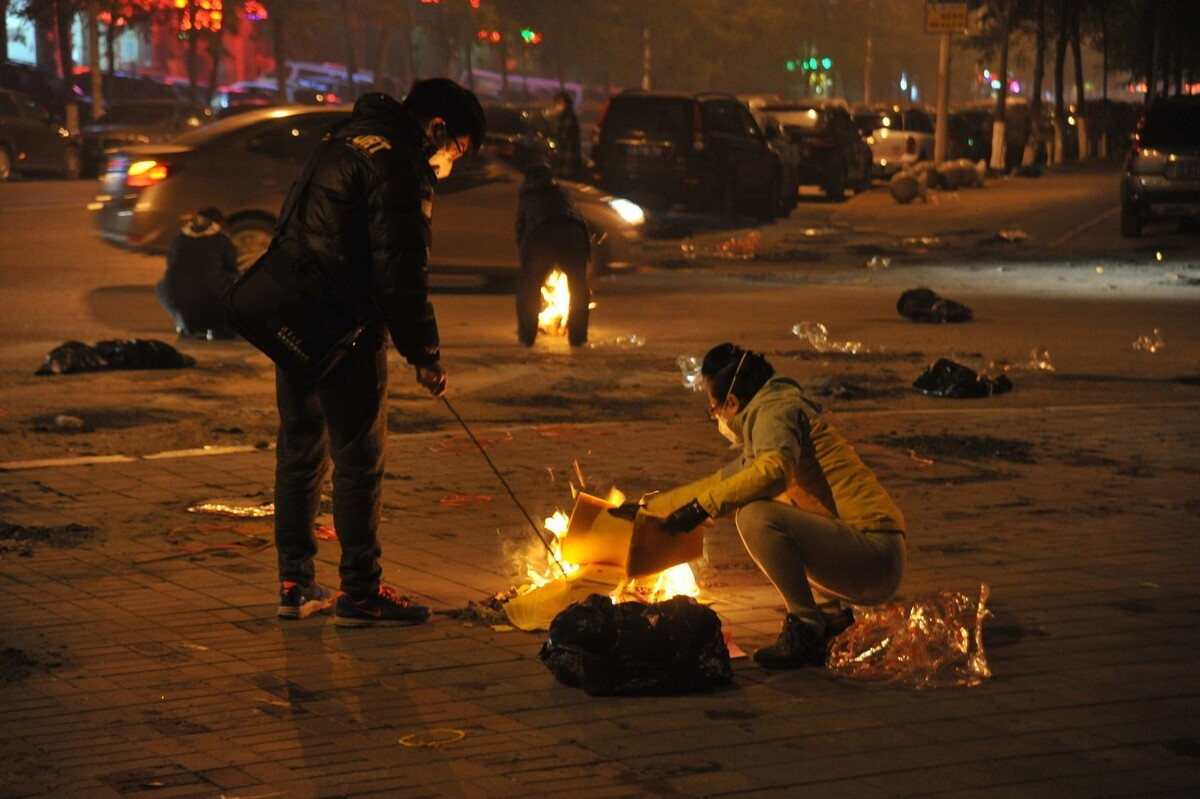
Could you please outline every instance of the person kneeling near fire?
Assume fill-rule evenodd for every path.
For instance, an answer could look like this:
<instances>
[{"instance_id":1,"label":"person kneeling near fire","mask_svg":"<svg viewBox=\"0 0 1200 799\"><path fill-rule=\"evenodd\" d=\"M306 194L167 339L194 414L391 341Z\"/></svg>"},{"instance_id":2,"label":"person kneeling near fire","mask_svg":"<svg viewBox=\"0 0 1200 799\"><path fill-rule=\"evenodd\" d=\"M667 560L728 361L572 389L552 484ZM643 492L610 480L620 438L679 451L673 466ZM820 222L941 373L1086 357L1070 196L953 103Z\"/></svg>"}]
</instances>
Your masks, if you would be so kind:
<instances>
[{"instance_id":1,"label":"person kneeling near fire","mask_svg":"<svg viewBox=\"0 0 1200 799\"><path fill-rule=\"evenodd\" d=\"M764 356L726 342L708 351L701 367L702 384L708 399L710 416L723 436L741 450L740 456L711 476L647 498L646 511L667 517L662 528L669 533L687 532L708 519L734 512L736 527L749 554L782 596L788 611L777 642L754 653L755 662L772 670L824 665L828 640L842 625L826 618L814 599L813 588L825 595L855 604L874 605L890 599L901 584L906 562L905 523L900 510L848 442L830 426L796 381L777 375Z\"/></svg>"}]
</instances>

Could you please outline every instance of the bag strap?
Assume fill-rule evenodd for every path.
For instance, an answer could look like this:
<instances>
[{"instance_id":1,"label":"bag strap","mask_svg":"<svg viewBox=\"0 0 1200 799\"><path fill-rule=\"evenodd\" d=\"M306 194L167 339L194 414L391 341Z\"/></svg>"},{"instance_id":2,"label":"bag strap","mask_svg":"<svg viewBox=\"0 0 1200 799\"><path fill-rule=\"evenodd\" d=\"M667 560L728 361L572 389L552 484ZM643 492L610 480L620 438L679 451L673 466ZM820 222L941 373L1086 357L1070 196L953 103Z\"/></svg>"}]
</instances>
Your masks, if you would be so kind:
<instances>
[{"instance_id":1,"label":"bag strap","mask_svg":"<svg viewBox=\"0 0 1200 799\"><path fill-rule=\"evenodd\" d=\"M273 237L273 242L281 238L297 208L306 197L309 189L311 176L322 155L333 145L334 139L331 131L323 140L320 145L309 158L303 170L289 193L276 224Z\"/></svg>"}]
</instances>

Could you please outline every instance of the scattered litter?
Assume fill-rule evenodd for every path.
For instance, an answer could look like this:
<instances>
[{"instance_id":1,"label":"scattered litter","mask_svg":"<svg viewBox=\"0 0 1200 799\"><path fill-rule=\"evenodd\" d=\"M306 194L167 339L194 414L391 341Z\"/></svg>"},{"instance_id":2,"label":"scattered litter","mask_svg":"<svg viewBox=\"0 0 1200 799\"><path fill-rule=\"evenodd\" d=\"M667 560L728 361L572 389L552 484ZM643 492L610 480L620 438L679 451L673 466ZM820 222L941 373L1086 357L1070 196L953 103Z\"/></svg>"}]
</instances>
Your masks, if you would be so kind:
<instances>
[{"instance_id":1,"label":"scattered litter","mask_svg":"<svg viewBox=\"0 0 1200 799\"><path fill-rule=\"evenodd\" d=\"M1007 375L1003 374L994 379L978 375L974 370L943 357L927 368L913 383L913 387L922 393L930 396L950 398L980 398L1010 392L1013 386Z\"/></svg>"},{"instance_id":2,"label":"scattered litter","mask_svg":"<svg viewBox=\"0 0 1200 799\"><path fill-rule=\"evenodd\" d=\"M477 448L475 443L469 436L448 434L445 438L427 449L431 452L474 452ZM514 439L510 431L505 431L502 437L498 438L478 437L479 446L486 450L498 444L510 442Z\"/></svg>"},{"instance_id":3,"label":"scattered litter","mask_svg":"<svg viewBox=\"0 0 1200 799\"><path fill-rule=\"evenodd\" d=\"M322 523L318 520L314 527L314 537L319 540L338 540L337 534L332 525Z\"/></svg>"},{"instance_id":4,"label":"scattered litter","mask_svg":"<svg viewBox=\"0 0 1200 799\"><path fill-rule=\"evenodd\" d=\"M682 383L684 388L694 391L701 391L701 360L694 356L679 356L676 360L676 364L681 370Z\"/></svg>"},{"instance_id":5,"label":"scattered litter","mask_svg":"<svg viewBox=\"0 0 1200 799\"><path fill-rule=\"evenodd\" d=\"M493 498L489 495L477 494L473 495L459 494L443 496L439 501L439 505L454 507L464 507L471 504L481 504L490 503Z\"/></svg>"},{"instance_id":6,"label":"scattered litter","mask_svg":"<svg viewBox=\"0 0 1200 799\"><path fill-rule=\"evenodd\" d=\"M762 245L761 233L757 230L752 230L744 234L732 236L713 245L696 245L690 238L681 244L681 256L686 260L691 261L701 257L734 260L751 260L757 256Z\"/></svg>"},{"instance_id":7,"label":"scattered litter","mask_svg":"<svg viewBox=\"0 0 1200 799\"><path fill-rule=\"evenodd\" d=\"M1028 233L1019 229L1011 229L1007 230L1002 230L997 233L997 239L1006 242L1017 242L1026 240L1030 238Z\"/></svg>"},{"instance_id":8,"label":"scattered litter","mask_svg":"<svg viewBox=\"0 0 1200 799\"><path fill-rule=\"evenodd\" d=\"M689 597L677 596L664 602L649 604L634 601L615 603L607 596L595 594L569 606L555 617L538 656L561 684L580 688L590 695L679 694L709 688L733 680L729 653L717 613Z\"/></svg>"},{"instance_id":9,"label":"scattered litter","mask_svg":"<svg viewBox=\"0 0 1200 799\"><path fill-rule=\"evenodd\" d=\"M923 200L927 198L927 182L920 178L915 173L908 171L903 171L895 174L889 181L888 186L889 192L895 201L900 204L908 204L919 197Z\"/></svg>"},{"instance_id":10,"label":"scattered litter","mask_svg":"<svg viewBox=\"0 0 1200 799\"><path fill-rule=\"evenodd\" d=\"M73 548L92 539L96 533L93 528L76 523L59 526L42 526L36 525L26 526L0 521L0 542L14 542L17 553L23 556L31 556L33 544L44 545L57 549ZM0 544L0 549L8 549L6 545Z\"/></svg>"},{"instance_id":11,"label":"scattered litter","mask_svg":"<svg viewBox=\"0 0 1200 799\"><path fill-rule=\"evenodd\" d=\"M47 355L44 364L34 373L40 376L95 371L106 369L164 369L187 368L195 365L195 359L181 353L169 344L155 339L133 339L129 340L103 340L91 346L78 341L68 341L51 350Z\"/></svg>"},{"instance_id":12,"label":"scattered litter","mask_svg":"<svg viewBox=\"0 0 1200 799\"><path fill-rule=\"evenodd\" d=\"M891 258L883 256L872 256L865 264L865 268L869 270L880 270L889 268L891 263Z\"/></svg>"},{"instance_id":13,"label":"scattered litter","mask_svg":"<svg viewBox=\"0 0 1200 799\"><path fill-rule=\"evenodd\" d=\"M1044 349L1036 347L1030 351L1029 359L1023 361L1013 362L1004 360L994 361L989 364L989 371L994 368L1006 372L1018 370L1043 371L1055 371L1055 367L1051 360L1050 352Z\"/></svg>"},{"instance_id":14,"label":"scattered litter","mask_svg":"<svg viewBox=\"0 0 1200 799\"><path fill-rule=\"evenodd\" d=\"M1132 348L1136 351L1142 351L1151 353L1155 353L1165 348L1165 343L1161 335L1160 329L1154 328L1151 334L1139 336L1132 344Z\"/></svg>"},{"instance_id":15,"label":"scattered litter","mask_svg":"<svg viewBox=\"0 0 1200 799\"><path fill-rule=\"evenodd\" d=\"M835 235L839 232L836 228L828 227L809 227L798 230L799 235L808 238L823 237Z\"/></svg>"},{"instance_id":16,"label":"scattered litter","mask_svg":"<svg viewBox=\"0 0 1200 799\"><path fill-rule=\"evenodd\" d=\"M513 626L508 624L494 624L490 625L491 629L498 632L505 632L514 631L517 629Z\"/></svg>"},{"instance_id":17,"label":"scattered litter","mask_svg":"<svg viewBox=\"0 0 1200 799\"><path fill-rule=\"evenodd\" d=\"M588 347L594 349L612 347L627 349L634 348L639 348L645 346L646 341L642 336L635 334L617 336L613 339L609 339L598 341L589 341Z\"/></svg>"},{"instance_id":18,"label":"scattered litter","mask_svg":"<svg viewBox=\"0 0 1200 799\"><path fill-rule=\"evenodd\" d=\"M991 613L985 608L990 589L982 583L978 605L962 593L945 591L907 603L898 602L875 608L856 609L856 622L831 642L826 668L835 673L852 679L899 684L918 689L952 686L976 686L992 676L983 646L983 620Z\"/></svg>"},{"instance_id":19,"label":"scattered litter","mask_svg":"<svg viewBox=\"0 0 1200 799\"><path fill-rule=\"evenodd\" d=\"M929 323L955 323L968 321L973 318L973 312L971 308L959 302L941 297L931 289L923 287L904 291L897 302L897 310L899 314L914 321Z\"/></svg>"},{"instance_id":20,"label":"scattered litter","mask_svg":"<svg viewBox=\"0 0 1200 799\"><path fill-rule=\"evenodd\" d=\"M731 660L745 658L749 655L732 639L732 632L724 629L722 634Z\"/></svg>"},{"instance_id":21,"label":"scattered litter","mask_svg":"<svg viewBox=\"0 0 1200 799\"><path fill-rule=\"evenodd\" d=\"M499 625L510 626L509 621L500 598L494 596L479 602L468 600L466 608L446 611L446 615L463 622L464 626L474 626L477 622L494 628Z\"/></svg>"},{"instance_id":22,"label":"scattered litter","mask_svg":"<svg viewBox=\"0 0 1200 799\"><path fill-rule=\"evenodd\" d=\"M189 641L181 641L178 645L182 648L194 651L209 651L209 647Z\"/></svg>"},{"instance_id":23,"label":"scattered litter","mask_svg":"<svg viewBox=\"0 0 1200 799\"><path fill-rule=\"evenodd\" d=\"M792 333L802 340L808 341L815 350L822 353L831 352L839 352L849 354L864 354L872 351L861 342L855 341L844 341L840 342L830 340L828 330L825 325L819 322L803 321L793 326Z\"/></svg>"},{"instance_id":24,"label":"scattered litter","mask_svg":"<svg viewBox=\"0 0 1200 799\"><path fill-rule=\"evenodd\" d=\"M83 419L77 416L64 414L59 414L54 417L54 425L60 428L71 429L79 429L85 427L85 423Z\"/></svg>"},{"instance_id":25,"label":"scattered litter","mask_svg":"<svg viewBox=\"0 0 1200 799\"><path fill-rule=\"evenodd\" d=\"M944 242L939 236L910 236L901 239L901 245L908 247L939 247L944 246Z\"/></svg>"},{"instance_id":26,"label":"scattered litter","mask_svg":"<svg viewBox=\"0 0 1200 799\"><path fill-rule=\"evenodd\" d=\"M398 743L403 746L412 748L419 747L437 747L453 743L462 740L466 737L466 731L448 728L433 728L409 734L400 738Z\"/></svg>"},{"instance_id":27,"label":"scattered litter","mask_svg":"<svg viewBox=\"0 0 1200 799\"><path fill-rule=\"evenodd\" d=\"M252 498L224 498L210 500L196 503L187 507L187 512L209 514L240 518L262 518L274 516L275 511L274 502Z\"/></svg>"},{"instance_id":28,"label":"scattered litter","mask_svg":"<svg viewBox=\"0 0 1200 799\"><path fill-rule=\"evenodd\" d=\"M176 551L165 555L153 555L135 558L134 562L139 564L188 556L192 556L220 552L235 554L253 554L264 550L272 546L269 526L254 522L262 529L229 525L182 525L169 530L165 536L167 542L175 547ZM220 535L222 540L215 542L205 541L217 534L226 534L231 533L241 537L232 539L227 535Z\"/></svg>"}]
</instances>

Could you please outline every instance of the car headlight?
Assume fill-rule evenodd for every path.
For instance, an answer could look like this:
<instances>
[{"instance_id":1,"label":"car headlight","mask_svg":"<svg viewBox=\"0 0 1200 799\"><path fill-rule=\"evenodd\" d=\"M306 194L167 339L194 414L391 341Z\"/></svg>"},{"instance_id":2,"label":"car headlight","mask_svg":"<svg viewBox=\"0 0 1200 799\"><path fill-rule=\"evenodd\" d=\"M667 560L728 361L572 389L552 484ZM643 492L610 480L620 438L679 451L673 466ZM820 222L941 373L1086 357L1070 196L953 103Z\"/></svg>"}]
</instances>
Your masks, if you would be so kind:
<instances>
[{"instance_id":1,"label":"car headlight","mask_svg":"<svg viewBox=\"0 0 1200 799\"><path fill-rule=\"evenodd\" d=\"M626 223L632 225L639 225L644 223L645 219L645 215L643 209L635 203L622 198L613 198L608 201L609 207Z\"/></svg>"},{"instance_id":2,"label":"car headlight","mask_svg":"<svg viewBox=\"0 0 1200 799\"><path fill-rule=\"evenodd\" d=\"M1139 174L1161 174L1165 173L1168 161L1167 153L1151 148L1139 148L1135 153L1132 165L1132 172Z\"/></svg>"}]
</instances>

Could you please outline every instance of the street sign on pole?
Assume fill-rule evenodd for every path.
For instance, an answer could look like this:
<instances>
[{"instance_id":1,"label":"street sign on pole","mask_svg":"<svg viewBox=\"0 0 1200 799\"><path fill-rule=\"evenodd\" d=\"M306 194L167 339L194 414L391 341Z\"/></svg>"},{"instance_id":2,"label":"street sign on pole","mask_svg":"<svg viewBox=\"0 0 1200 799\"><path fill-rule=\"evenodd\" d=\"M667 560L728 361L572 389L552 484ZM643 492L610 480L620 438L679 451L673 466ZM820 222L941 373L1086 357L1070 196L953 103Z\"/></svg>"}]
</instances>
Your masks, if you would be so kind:
<instances>
[{"instance_id":1,"label":"street sign on pole","mask_svg":"<svg viewBox=\"0 0 1200 799\"><path fill-rule=\"evenodd\" d=\"M967 27L967 2L942 2L938 0L928 0L925 4L925 34L939 34L960 33L965 31Z\"/></svg>"}]
</instances>

